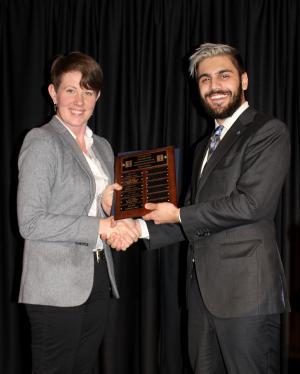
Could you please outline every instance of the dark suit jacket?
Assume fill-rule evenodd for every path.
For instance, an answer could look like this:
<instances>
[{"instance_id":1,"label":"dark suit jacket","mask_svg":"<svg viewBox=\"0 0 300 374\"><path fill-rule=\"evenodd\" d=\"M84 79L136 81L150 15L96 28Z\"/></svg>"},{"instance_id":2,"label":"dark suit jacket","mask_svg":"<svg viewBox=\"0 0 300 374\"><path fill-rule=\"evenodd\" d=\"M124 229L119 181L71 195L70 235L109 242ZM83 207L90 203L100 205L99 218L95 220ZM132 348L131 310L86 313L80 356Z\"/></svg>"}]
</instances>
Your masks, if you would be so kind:
<instances>
[{"instance_id":1,"label":"dark suit jacket","mask_svg":"<svg viewBox=\"0 0 300 374\"><path fill-rule=\"evenodd\" d=\"M195 260L196 271L203 299L208 309L213 315L226 318L263 314L280 313L289 308L284 273L276 240L274 218L283 184L288 171L290 159L290 140L286 125L277 119L266 118L252 108L248 108L237 120L226 134L204 168L201 178L199 175L208 140L201 142L196 149L190 194L187 205L180 210L182 225L148 225L150 235L149 248L155 248L187 238L189 242L187 280L192 270L192 259Z\"/></svg>"}]
</instances>

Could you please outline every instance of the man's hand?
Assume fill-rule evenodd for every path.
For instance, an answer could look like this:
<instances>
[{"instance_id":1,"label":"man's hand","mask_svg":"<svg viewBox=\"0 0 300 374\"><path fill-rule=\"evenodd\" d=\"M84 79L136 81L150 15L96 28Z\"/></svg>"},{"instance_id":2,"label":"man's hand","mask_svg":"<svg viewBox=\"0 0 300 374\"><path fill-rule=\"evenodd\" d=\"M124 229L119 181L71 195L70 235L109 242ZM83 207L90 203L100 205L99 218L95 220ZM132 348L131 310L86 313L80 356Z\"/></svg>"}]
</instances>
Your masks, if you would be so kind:
<instances>
[{"instance_id":1,"label":"man's hand","mask_svg":"<svg viewBox=\"0 0 300 374\"><path fill-rule=\"evenodd\" d=\"M113 194L115 190L120 191L122 188L121 184L115 183L107 186L106 187L102 193L101 200L101 204L104 211L108 216L111 214L111 211L113 199Z\"/></svg>"},{"instance_id":2,"label":"man's hand","mask_svg":"<svg viewBox=\"0 0 300 374\"><path fill-rule=\"evenodd\" d=\"M109 245L114 248L118 251L121 250L125 250L131 245L139 239L140 233L140 229L138 224L136 224L134 220L130 219L126 219L115 221L112 216L110 219L110 227L106 226L104 231L100 235L102 240L106 240Z\"/></svg>"},{"instance_id":3,"label":"man's hand","mask_svg":"<svg viewBox=\"0 0 300 374\"><path fill-rule=\"evenodd\" d=\"M152 211L143 216L144 221L145 220L153 220L155 224L173 223L177 223L180 222L179 215L179 208L177 208L174 204L165 202L163 203L148 203L144 205L146 209Z\"/></svg>"}]
</instances>

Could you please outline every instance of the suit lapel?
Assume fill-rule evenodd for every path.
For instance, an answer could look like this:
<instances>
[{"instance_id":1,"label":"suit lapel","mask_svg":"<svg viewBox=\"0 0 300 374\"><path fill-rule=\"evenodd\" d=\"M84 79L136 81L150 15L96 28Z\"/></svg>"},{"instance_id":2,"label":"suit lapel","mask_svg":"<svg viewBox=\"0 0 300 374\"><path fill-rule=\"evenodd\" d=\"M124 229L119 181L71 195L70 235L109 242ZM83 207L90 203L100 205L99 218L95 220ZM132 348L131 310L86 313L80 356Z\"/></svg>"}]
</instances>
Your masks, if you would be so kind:
<instances>
[{"instance_id":1,"label":"suit lapel","mask_svg":"<svg viewBox=\"0 0 300 374\"><path fill-rule=\"evenodd\" d=\"M96 156L97 162L99 162L101 167L106 175L109 177L109 184L113 183L113 176L110 171L107 167L110 163L106 156L104 152L101 153L100 144L99 146L97 142L96 144L96 139L94 139L94 143L92 146L92 150Z\"/></svg>"},{"instance_id":2,"label":"suit lapel","mask_svg":"<svg viewBox=\"0 0 300 374\"><path fill-rule=\"evenodd\" d=\"M193 164L192 179L191 184L192 188L191 197L191 201L193 202L195 198L197 191L198 184L201 168L205 154L207 149L210 136L208 136L202 140L197 146L195 153Z\"/></svg>"},{"instance_id":3,"label":"suit lapel","mask_svg":"<svg viewBox=\"0 0 300 374\"><path fill-rule=\"evenodd\" d=\"M253 121L253 119L257 112L252 108L248 107L234 123L228 131L220 143L207 162L200 177L198 181L197 192L197 196L198 196L212 171L215 169L218 164L224 157L233 145L239 138L247 128L247 125ZM201 164L199 168L199 174L201 169Z\"/></svg>"},{"instance_id":4,"label":"suit lapel","mask_svg":"<svg viewBox=\"0 0 300 374\"><path fill-rule=\"evenodd\" d=\"M90 183L90 200L88 205L86 209L87 215L91 206L95 195L96 189L95 180L90 168L81 150L80 150L76 141L65 127L61 124L59 120L54 116L50 122L50 124L54 127L55 131L59 133L64 143L69 147L78 163L81 167L84 173L86 173Z\"/></svg>"}]
</instances>

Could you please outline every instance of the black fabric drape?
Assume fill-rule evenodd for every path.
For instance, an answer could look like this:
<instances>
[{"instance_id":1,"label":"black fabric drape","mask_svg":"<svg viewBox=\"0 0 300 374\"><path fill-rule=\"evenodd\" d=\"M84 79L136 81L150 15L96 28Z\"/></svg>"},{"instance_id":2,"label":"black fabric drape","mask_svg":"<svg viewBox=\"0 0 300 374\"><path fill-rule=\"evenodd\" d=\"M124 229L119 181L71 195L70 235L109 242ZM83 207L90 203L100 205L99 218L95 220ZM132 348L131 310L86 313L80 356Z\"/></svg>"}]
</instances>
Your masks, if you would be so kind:
<instances>
[{"instance_id":1,"label":"black fabric drape","mask_svg":"<svg viewBox=\"0 0 300 374\"><path fill-rule=\"evenodd\" d=\"M173 145L181 149L181 184L183 193L188 182L194 143L208 132L210 124L199 109L195 87L187 76L187 57L194 47L205 41L228 43L237 47L244 57L249 75L250 86L248 92L249 103L258 109L282 119L290 128L292 143L292 162L291 171L284 189L277 217L278 235L291 292L293 313L283 319L282 350L282 372L287 372L287 354L292 358L300 354L299 253L300 198L299 189L300 139L299 135L300 37L299 27L300 5L297 0L44 0L0 0L0 36L1 162L2 168L0 272L0 372L7 374L30 373L30 340L28 324L23 308L16 303L21 269L22 241L18 233L16 214L17 154L25 134L29 129L44 123L51 113L51 103L47 95L48 74L51 60L55 54L78 50L92 55L102 65L104 72L104 83L101 99L91 121L91 127L111 142L115 152ZM185 246L174 246L147 253L141 242L124 253L116 253L115 258L121 294L121 301L113 301L110 315L109 332L99 355L101 359L94 373L125 374L180 374L189 372L185 330L186 312L184 306L185 258Z\"/></svg>"}]
</instances>

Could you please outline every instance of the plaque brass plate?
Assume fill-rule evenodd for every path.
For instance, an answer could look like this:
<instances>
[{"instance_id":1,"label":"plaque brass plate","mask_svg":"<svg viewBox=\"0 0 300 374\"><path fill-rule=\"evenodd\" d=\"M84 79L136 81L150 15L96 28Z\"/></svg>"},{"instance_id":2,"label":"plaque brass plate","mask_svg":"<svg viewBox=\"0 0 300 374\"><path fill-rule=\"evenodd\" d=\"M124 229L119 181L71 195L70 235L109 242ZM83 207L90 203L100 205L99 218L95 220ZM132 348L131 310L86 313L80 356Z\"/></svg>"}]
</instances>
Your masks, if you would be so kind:
<instances>
[{"instance_id":1,"label":"plaque brass plate","mask_svg":"<svg viewBox=\"0 0 300 374\"><path fill-rule=\"evenodd\" d=\"M117 156L115 163L115 181L124 187L121 191L115 191L115 210L114 215L115 219L142 217L148 211L143 206L148 202L170 202L177 205L176 188L176 179L174 147L165 147L144 151L135 152Z\"/></svg>"}]
</instances>

